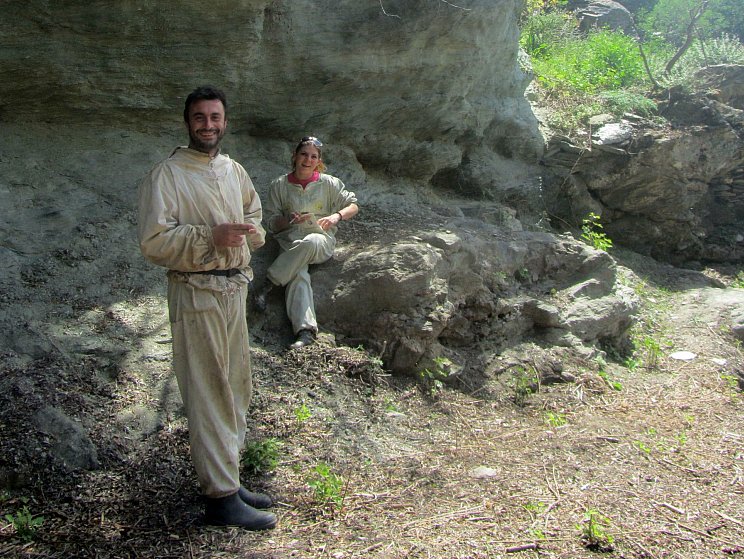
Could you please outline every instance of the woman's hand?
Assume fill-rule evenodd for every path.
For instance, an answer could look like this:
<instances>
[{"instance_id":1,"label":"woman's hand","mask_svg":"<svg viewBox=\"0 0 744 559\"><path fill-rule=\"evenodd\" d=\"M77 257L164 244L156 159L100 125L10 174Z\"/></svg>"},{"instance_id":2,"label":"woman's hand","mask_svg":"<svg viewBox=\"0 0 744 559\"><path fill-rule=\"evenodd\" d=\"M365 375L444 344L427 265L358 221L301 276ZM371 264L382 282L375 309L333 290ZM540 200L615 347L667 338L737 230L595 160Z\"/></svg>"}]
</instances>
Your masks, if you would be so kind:
<instances>
[{"instance_id":1,"label":"woman's hand","mask_svg":"<svg viewBox=\"0 0 744 559\"><path fill-rule=\"evenodd\" d=\"M318 219L318 225L325 231L338 224L341 220L341 215L338 211L328 216L324 217Z\"/></svg>"},{"instance_id":2,"label":"woman's hand","mask_svg":"<svg viewBox=\"0 0 744 559\"><path fill-rule=\"evenodd\" d=\"M312 220L312 214L308 212L291 212L289 219L289 224L293 224L302 223L307 221Z\"/></svg>"}]
</instances>

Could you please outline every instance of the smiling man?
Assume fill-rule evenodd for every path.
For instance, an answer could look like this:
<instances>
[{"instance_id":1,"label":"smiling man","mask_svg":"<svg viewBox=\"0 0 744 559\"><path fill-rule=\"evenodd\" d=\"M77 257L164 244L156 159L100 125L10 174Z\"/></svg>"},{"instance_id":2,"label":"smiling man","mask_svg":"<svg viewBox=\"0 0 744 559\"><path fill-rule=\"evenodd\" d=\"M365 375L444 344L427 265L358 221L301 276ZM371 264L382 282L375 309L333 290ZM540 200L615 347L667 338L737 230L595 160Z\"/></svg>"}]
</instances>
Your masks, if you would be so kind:
<instances>
[{"instance_id":1,"label":"smiling man","mask_svg":"<svg viewBox=\"0 0 744 559\"><path fill-rule=\"evenodd\" d=\"M273 528L276 523L276 515L262 510L273 505L269 496L250 492L240 485L239 460L247 429L246 415L252 394L251 362L246 317L247 286L253 274L250 267L251 253L264 244L265 232L261 226L262 206L251 180L242 166L220 151L220 144L227 127L227 102L223 92L210 86L203 86L193 91L185 100L184 117L190 140L188 147L178 147L163 161L153 168L140 185L138 235L142 253L150 261L168 269L168 304L173 343L173 365L188 420L191 456L206 503L206 522L215 525L232 525L254 530Z\"/></svg>"}]
</instances>

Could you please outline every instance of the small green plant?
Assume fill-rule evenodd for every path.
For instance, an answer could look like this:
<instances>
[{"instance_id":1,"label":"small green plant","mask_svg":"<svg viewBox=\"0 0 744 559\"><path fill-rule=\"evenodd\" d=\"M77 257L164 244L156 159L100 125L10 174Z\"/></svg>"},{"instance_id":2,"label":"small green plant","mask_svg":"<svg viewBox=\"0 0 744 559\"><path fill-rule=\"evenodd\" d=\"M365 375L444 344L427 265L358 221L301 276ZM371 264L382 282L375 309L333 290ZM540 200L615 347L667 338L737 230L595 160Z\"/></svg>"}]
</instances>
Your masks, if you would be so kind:
<instances>
[{"instance_id":1,"label":"small green plant","mask_svg":"<svg viewBox=\"0 0 744 559\"><path fill-rule=\"evenodd\" d=\"M544 415L546 423L551 427L555 428L563 426L567 424L567 420L564 413L556 412L546 411Z\"/></svg>"},{"instance_id":2,"label":"small green plant","mask_svg":"<svg viewBox=\"0 0 744 559\"><path fill-rule=\"evenodd\" d=\"M386 398L384 405L385 411L388 412L399 412L399 409L397 405L392 399L388 398Z\"/></svg>"},{"instance_id":3,"label":"small green plant","mask_svg":"<svg viewBox=\"0 0 744 559\"><path fill-rule=\"evenodd\" d=\"M622 384L618 381L612 380L607 372L600 370L597 375L604 380L612 389L618 391L622 391Z\"/></svg>"},{"instance_id":4,"label":"small green plant","mask_svg":"<svg viewBox=\"0 0 744 559\"><path fill-rule=\"evenodd\" d=\"M279 460L279 452L282 445L281 441L275 438L270 438L259 441L251 441L246 444L241 461L244 469L250 475L254 475L263 473L267 473L274 470L278 464Z\"/></svg>"},{"instance_id":5,"label":"small green plant","mask_svg":"<svg viewBox=\"0 0 744 559\"><path fill-rule=\"evenodd\" d=\"M608 238L606 234L602 231L603 227L600 221L600 216L591 211L587 217L582 220L582 233L581 238L596 249L606 251L613 246L612 240Z\"/></svg>"},{"instance_id":6,"label":"small green plant","mask_svg":"<svg viewBox=\"0 0 744 559\"><path fill-rule=\"evenodd\" d=\"M343 506L344 496L342 492L344 483L342 478L333 472L326 463L318 463L315 467L311 476L308 480L308 484L314 491L316 499L323 505L333 503L339 509Z\"/></svg>"},{"instance_id":7,"label":"small green plant","mask_svg":"<svg viewBox=\"0 0 744 559\"><path fill-rule=\"evenodd\" d=\"M651 449L647 444L642 441L638 440L634 440L633 443L634 446L647 455L651 455Z\"/></svg>"},{"instance_id":8,"label":"small green plant","mask_svg":"<svg viewBox=\"0 0 744 559\"><path fill-rule=\"evenodd\" d=\"M534 517L538 516L543 513L547 508L547 504L540 502L535 502L531 501L522 506L526 510Z\"/></svg>"},{"instance_id":9,"label":"small green plant","mask_svg":"<svg viewBox=\"0 0 744 559\"><path fill-rule=\"evenodd\" d=\"M725 384L733 399L736 400L739 396L739 378L737 375L729 374L721 374L720 377Z\"/></svg>"},{"instance_id":10,"label":"small green plant","mask_svg":"<svg viewBox=\"0 0 744 559\"><path fill-rule=\"evenodd\" d=\"M531 274L528 268L522 268L518 270L517 269L516 275L518 280L522 282L528 282L531 278Z\"/></svg>"},{"instance_id":11,"label":"small green plant","mask_svg":"<svg viewBox=\"0 0 744 559\"><path fill-rule=\"evenodd\" d=\"M744 290L744 271L739 271L733 280L731 284L731 287L738 288L743 288Z\"/></svg>"},{"instance_id":12,"label":"small green plant","mask_svg":"<svg viewBox=\"0 0 744 559\"><path fill-rule=\"evenodd\" d=\"M419 376L425 389L430 397L436 398L443 389L444 385L443 381L448 377L449 373L453 366L452 362L445 357L440 356L433 359L435 367L432 369L426 368L419 372Z\"/></svg>"},{"instance_id":13,"label":"small green plant","mask_svg":"<svg viewBox=\"0 0 744 559\"><path fill-rule=\"evenodd\" d=\"M443 388L443 383L437 375L437 373L427 368L419 372L419 377L421 380L424 388L430 397L436 398Z\"/></svg>"},{"instance_id":14,"label":"small green plant","mask_svg":"<svg viewBox=\"0 0 744 559\"><path fill-rule=\"evenodd\" d=\"M614 539L607 531L611 525L610 519L602 514L597 509L589 509L584 514L584 520L582 524L577 526L581 531L583 544L588 548L594 551L601 551L606 552L612 550L612 546Z\"/></svg>"},{"instance_id":15,"label":"small green plant","mask_svg":"<svg viewBox=\"0 0 744 559\"><path fill-rule=\"evenodd\" d=\"M21 498L24 504L22 508L13 514L6 514L5 518L14 528L19 538L25 542L29 542L33 540L38 530L43 524L45 520L43 516L36 516L31 513L27 504L28 498Z\"/></svg>"},{"instance_id":16,"label":"small green plant","mask_svg":"<svg viewBox=\"0 0 744 559\"><path fill-rule=\"evenodd\" d=\"M688 440L687 432L686 431L682 431L676 435L676 440L679 448L684 447Z\"/></svg>"},{"instance_id":17,"label":"small green plant","mask_svg":"<svg viewBox=\"0 0 744 559\"><path fill-rule=\"evenodd\" d=\"M614 91L604 91L598 97L603 101L607 111L617 117L621 117L627 113L636 114L645 117L651 117L658 111L654 101L641 94L626 90L616 90Z\"/></svg>"},{"instance_id":18,"label":"small green plant","mask_svg":"<svg viewBox=\"0 0 744 559\"><path fill-rule=\"evenodd\" d=\"M546 535L543 531L539 529L531 528L529 531L530 536L535 540L541 541L546 539Z\"/></svg>"},{"instance_id":19,"label":"small green plant","mask_svg":"<svg viewBox=\"0 0 744 559\"><path fill-rule=\"evenodd\" d=\"M309 409L305 403L303 403L294 410L294 414L296 418L299 423L303 423L310 419L312 415L311 411Z\"/></svg>"},{"instance_id":20,"label":"small green plant","mask_svg":"<svg viewBox=\"0 0 744 559\"><path fill-rule=\"evenodd\" d=\"M625 360L624 364L627 369L632 372L636 371L641 362L633 357L629 357Z\"/></svg>"},{"instance_id":21,"label":"small green plant","mask_svg":"<svg viewBox=\"0 0 744 559\"><path fill-rule=\"evenodd\" d=\"M537 373L533 370L530 372L526 371L523 367L516 367L512 382L513 393L512 398L515 403L520 406L524 406L526 403L529 396L538 391L538 378Z\"/></svg>"},{"instance_id":22,"label":"small green plant","mask_svg":"<svg viewBox=\"0 0 744 559\"><path fill-rule=\"evenodd\" d=\"M651 336L644 336L641 342L644 351L646 367L650 369L654 369L658 367L660 359L662 355L662 351L660 342Z\"/></svg>"}]
</instances>

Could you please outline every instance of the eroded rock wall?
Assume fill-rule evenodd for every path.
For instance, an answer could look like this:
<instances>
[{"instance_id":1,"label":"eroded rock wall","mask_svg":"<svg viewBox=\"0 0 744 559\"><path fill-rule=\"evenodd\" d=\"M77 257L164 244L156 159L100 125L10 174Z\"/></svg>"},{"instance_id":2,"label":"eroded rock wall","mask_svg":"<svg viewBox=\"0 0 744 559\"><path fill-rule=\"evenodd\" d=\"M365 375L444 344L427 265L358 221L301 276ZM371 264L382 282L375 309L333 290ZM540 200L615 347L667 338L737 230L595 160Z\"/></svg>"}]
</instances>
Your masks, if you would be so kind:
<instances>
[{"instance_id":1,"label":"eroded rock wall","mask_svg":"<svg viewBox=\"0 0 744 559\"><path fill-rule=\"evenodd\" d=\"M350 148L365 169L427 181L438 173L450 176L460 168L458 188L477 194L521 187L534 189L532 166L539 158L543 144L534 116L523 95L528 79L517 64L519 0L469 0L457 6L438 0L334 1L244 0L237 2L122 2L116 1L59 3L35 0L3 2L0 35L3 45L0 69L0 120L62 123L106 123L152 133L179 128L178 114L186 94L195 86L209 81L225 89L229 96L231 128L251 135L292 141L311 132L332 145ZM438 184L448 189L455 186L439 179Z\"/></svg>"}]
</instances>

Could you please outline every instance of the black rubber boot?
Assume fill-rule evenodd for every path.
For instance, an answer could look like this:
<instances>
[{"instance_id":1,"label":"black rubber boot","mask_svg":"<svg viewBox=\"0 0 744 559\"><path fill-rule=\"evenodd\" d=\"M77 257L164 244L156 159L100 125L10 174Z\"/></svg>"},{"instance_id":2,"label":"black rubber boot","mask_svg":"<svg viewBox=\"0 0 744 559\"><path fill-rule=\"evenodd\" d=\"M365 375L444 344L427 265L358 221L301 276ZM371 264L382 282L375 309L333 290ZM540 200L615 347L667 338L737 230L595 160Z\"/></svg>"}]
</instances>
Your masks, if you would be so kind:
<instances>
[{"instance_id":1,"label":"black rubber boot","mask_svg":"<svg viewBox=\"0 0 744 559\"><path fill-rule=\"evenodd\" d=\"M206 498L205 522L210 525L221 526L235 526L256 531L270 529L275 527L277 520L276 516L272 513L258 510L243 502L238 492L229 496L220 498Z\"/></svg>"},{"instance_id":2,"label":"black rubber boot","mask_svg":"<svg viewBox=\"0 0 744 559\"><path fill-rule=\"evenodd\" d=\"M241 500L248 505L258 509L267 509L273 506L273 502L272 500L267 494L251 492L241 486L238 493Z\"/></svg>"}]
</instances>

